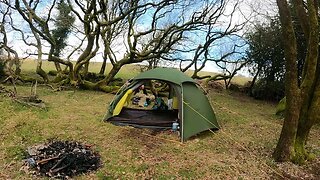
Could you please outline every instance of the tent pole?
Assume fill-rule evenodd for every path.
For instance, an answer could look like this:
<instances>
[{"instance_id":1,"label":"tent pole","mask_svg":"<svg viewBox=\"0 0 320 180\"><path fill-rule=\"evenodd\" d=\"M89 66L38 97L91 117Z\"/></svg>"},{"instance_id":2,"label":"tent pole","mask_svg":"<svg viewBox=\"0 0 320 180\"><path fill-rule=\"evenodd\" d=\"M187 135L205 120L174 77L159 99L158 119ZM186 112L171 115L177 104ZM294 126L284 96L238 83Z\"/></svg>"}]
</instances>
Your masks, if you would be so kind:
<instances>
[{"instance_id":1,"label":"tent pole","mask_svg":"<svg viewBox=\"0 0 320 180\"><path fill-rule=\"evenodd\" d=\"M180 102L181 112L181 126L180 124L181 128L181 134L180 132L181 140L182 144L184 141L183 137L184 133L184 114L183 116L184 112L184 110L183 106L184 108L183 101L184 103L183 88L183 84L181 84L181 98Z\"/></svg>"}]
</instances>

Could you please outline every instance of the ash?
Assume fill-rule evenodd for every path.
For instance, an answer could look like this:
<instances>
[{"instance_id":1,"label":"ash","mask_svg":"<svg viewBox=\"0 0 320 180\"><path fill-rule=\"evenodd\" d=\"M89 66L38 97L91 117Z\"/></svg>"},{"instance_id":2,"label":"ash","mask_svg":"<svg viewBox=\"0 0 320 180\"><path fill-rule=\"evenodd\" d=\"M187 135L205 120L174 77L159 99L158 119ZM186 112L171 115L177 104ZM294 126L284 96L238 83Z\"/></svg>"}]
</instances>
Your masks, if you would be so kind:
<instances>
[{"instance_id":1,"label":"ash","mask_svg":"<svg viewBox=\"0 0 320 180\"><path fill-rule=\"evenodd\" d=\"M78 142L66 141L55 141L47 144L43 144L28 148L28 158L25 160L26 162L27 169L36 175L46 176L54 178L67 179L77 175L97 170L101 165L100 155L90 149L91 145L83 145Z\"/></svg>"}]
</instances>

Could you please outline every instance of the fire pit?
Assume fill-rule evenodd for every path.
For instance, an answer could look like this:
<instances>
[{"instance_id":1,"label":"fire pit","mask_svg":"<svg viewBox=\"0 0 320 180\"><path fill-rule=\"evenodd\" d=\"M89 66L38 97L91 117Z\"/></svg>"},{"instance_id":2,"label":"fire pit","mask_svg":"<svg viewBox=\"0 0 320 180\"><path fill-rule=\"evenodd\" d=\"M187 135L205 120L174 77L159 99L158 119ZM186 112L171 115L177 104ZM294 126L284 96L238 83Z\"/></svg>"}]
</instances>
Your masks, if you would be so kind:
<instances>
[{"instance_id":1,"label":"fire pit","mask_svg":"<svg viewBox=\"0 0 320 180\"><path fill-rule=\"evenodd\" d=\"M28 153L28 158L26 159L26 163L27 169L36 175L46 176L54 178L65 179L81 174L97 170L101 166L100 155L90 149L91 145L83 145L78 142L66 141L53 141L46 144L36 145L38 146L29 147L27 151Z\"/></svg>"}]
</instances>

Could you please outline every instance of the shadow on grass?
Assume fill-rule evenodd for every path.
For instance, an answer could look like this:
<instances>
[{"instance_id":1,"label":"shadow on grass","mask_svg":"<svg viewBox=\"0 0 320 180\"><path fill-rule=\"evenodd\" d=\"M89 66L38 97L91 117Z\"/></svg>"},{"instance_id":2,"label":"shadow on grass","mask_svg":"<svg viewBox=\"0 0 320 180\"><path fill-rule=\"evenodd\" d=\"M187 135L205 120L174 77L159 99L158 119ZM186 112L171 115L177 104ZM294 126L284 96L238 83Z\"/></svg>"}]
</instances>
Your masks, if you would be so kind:
<instances>
[{"instance_id":1,"label":"shadow on grass","mask_svg":"<svg viewBox=\"0 0 320 180\"><path fill-rule=\"evenodd\" d=\"M220 130L214 129L211 130L214 132L208 131L210 130L204 131L203 132L196 134L198 135L193 136L187 140L191 140L198 139L203 140L211 137L220 132L218 131Z\"/></svg>"}]
</instances>

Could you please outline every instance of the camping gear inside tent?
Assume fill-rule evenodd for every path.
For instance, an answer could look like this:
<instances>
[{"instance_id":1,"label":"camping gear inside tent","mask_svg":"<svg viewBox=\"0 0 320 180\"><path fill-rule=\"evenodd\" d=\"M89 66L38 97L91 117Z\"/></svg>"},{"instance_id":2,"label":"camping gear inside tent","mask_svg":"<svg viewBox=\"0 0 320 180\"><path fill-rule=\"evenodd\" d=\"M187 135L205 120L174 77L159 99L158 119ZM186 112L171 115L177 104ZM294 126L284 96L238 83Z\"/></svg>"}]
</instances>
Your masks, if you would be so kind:
<instances>
[{"instance_id":1,"label":"camping gear inside tent","mask_svg":"<svg viewBox=\"0 0 320 180\"><path fill-rule=\"evenodd\" d=\"M194 80L178 70L169 68L157 68L139 74L139 75L131 80L131 82L122 87L116 95L110 105L104 118L105 121L110 122L116 125L127 125L135 127L158 128L162 128L167 129L171 128L180 131L181 141L184 141L192 136L209 129L220 129L213 110L208 100L203 91L202 91ZM149 110L145 109L136 109L125 107L131 100L133 93L143 85L148 83L152 80L155 80L164 82L169 85L170 89L169 98L167 108L154 108ZM162 100L156 97L154 101L158 102Z\"/></svg>"}]
</instances>

